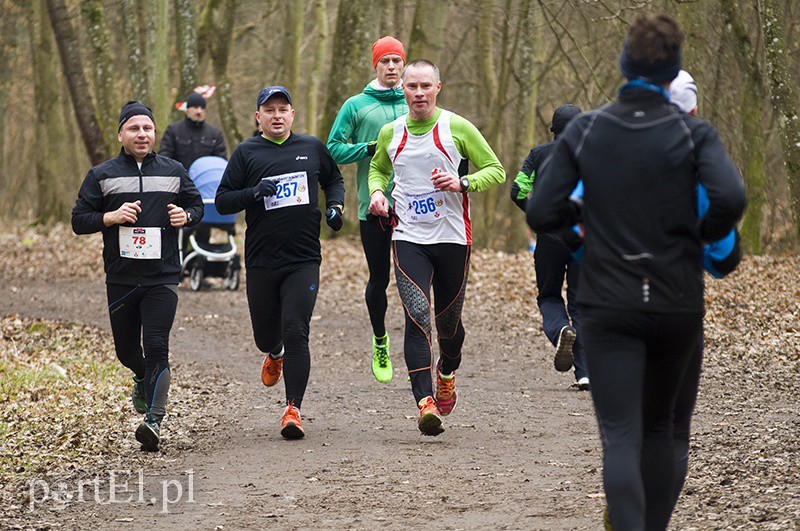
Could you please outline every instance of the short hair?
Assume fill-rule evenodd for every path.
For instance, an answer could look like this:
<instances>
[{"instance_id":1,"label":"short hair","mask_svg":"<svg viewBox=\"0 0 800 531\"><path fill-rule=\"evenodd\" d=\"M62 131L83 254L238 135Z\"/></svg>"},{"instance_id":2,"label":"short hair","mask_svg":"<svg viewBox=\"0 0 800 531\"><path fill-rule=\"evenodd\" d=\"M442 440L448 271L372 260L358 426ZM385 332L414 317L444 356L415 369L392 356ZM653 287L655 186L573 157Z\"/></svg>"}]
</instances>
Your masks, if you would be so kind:
<instances>
[{"instance_id":1,"label":"short hair","mask_svg":"<svg viewBox=\"0 0 800 531\"><path fill-rule=\"evenodd\" d=\"M663 14L655 15L640 15L630 27L625 42L628 55L635 61L646 61L652 63L670 58L678 54L685 37L678 24L672 17Z\"/></svg>"},{"instance_id":2,"label":"short hair","mask_svg":"<svg viewBox=\"0 0 800 531\"><path fill-rule=\"evenodd\" d=\"M401 75L401 79L405 80L406 73L409 68L413 67L415 68L428 67L432 69L434 73L435 80L437 83L440 82L440 71L438 67L432 62L428 60L424 59L416 59L406 64Z\"/></svg>"}]
</instances>

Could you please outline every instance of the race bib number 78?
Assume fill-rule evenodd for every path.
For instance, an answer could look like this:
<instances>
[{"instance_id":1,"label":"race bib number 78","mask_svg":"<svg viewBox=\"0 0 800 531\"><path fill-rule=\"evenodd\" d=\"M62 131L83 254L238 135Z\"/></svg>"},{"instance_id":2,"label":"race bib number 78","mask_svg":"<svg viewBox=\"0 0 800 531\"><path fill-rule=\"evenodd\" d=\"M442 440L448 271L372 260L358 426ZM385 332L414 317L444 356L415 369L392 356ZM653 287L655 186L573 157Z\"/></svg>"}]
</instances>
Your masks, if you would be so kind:
<instances>
[{"instance_id":1,"label":"race bib number 78","mask_svg":"<svg viewBox=\"0 0 800 531\"><path fill-rule=\"evenodd\" d=\"M161 228L157 227L119 227L119 240L120 256L133 259L161 259Z\"/></svg>"}]
</instances>

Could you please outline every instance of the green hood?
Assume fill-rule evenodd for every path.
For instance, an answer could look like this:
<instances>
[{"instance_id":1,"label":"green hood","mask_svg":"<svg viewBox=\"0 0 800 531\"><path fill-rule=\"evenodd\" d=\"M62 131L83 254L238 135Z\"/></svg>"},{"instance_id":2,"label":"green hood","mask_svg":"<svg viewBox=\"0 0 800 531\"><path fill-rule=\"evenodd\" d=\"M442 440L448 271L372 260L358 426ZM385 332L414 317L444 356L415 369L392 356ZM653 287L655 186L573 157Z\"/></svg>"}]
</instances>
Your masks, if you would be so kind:
<instances>
[{"instance_id":1,"label":"green hood","mask_svg":"<svg viewBox=\"0 0 800 531\"><path fill-rule=\"evenodd\" d=\"M382 102L395 102L404 101L405 97L402 88L398 87L388 90L378 90L372 86L373 81L366 85L362 92Z\"/></svg>"}]
</instances>

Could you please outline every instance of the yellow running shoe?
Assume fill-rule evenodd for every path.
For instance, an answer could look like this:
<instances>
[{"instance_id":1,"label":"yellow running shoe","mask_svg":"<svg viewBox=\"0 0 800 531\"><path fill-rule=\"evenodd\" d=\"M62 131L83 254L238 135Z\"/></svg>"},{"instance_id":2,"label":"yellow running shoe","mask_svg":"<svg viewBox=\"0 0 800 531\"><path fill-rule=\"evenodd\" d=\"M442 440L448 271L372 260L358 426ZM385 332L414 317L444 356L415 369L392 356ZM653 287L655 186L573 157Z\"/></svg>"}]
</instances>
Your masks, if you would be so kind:
<instances>
[{"instance_id":1,"label":"yellow running shoe","mask_svg":"<svg viewBox=\"0 0 800 531\"><path fill-rule=\"evenodd\" d=\"M393 368L390 356L390 342L388 334L384 335L382 344L378 344L378 338L373 335L372 344L373 351L372 364L372 371L374 376L379 382L386 383L391 381L393 377Z\"/></svg>"}]
</instances>

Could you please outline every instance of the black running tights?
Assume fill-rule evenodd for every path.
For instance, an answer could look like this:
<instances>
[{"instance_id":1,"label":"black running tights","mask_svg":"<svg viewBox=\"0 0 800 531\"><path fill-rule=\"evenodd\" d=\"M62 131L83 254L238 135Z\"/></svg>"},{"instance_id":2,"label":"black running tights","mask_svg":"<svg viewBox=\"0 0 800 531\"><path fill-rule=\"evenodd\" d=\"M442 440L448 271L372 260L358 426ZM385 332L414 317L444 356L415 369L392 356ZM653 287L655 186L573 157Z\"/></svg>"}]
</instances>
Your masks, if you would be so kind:
<instances>
[{"instance_id":1,"label":"black running tights","mask_svg":"<svg viewBox=\"0 0 800 531\"><path fill-rule=\"evenodd\" d=\"M390 278L391 254L391 232L383 230L378 222L362 221L360 223L360 234L369 272L369 277L365 291L365 298L373 333L377 337L382 337L386 334L385 321L385 316L387 308L387 299L386 292Z\"/></svg>"},{"instance_id":2,"label":"black running tights","mask_svg":"<svg viewBox=\"0 0 800 531\"><path fill-rule=\"evenodd\" d=\"M440 353L440 369L447 374L457 370L461 361L461 351L465 335L461 317L469 270L470 246L447 243L423 245L402 241L394 241L394 248L396 281L405 312L405 333L404 354L411 381L414 397L417 402L427 396L433 396L433 380L435 373L431 340L431 313L430 290L433 286L435 321Z\"/></svg>"},{"instance_id":3,"label":"black running tights","mask_svg":"<svg viewBox=\"0 0 800 531\"><path fill-rule=\"evenodd\" d=\"M679 390L702 329L702 312L687 314L663 314L582 307L585 353L592 384L592 395L603 445L603 480L612 524L615 530L666 530L672 509L677 467L673 447L673 413Z\"/></svg>"},{"instance_id":4,"label":"black running tights","mask_svg":"<svg viewBox=\"0 0 800 531\"><path fill-rule=\"evenodd\" d=\"M310 370L309 332L311 319L317 296L319 281L319 264L311 261L299 264L292 264L279 269L247 268L247 295L251 319L256 346L262 353L279 353L282 345L284 349L283 369L287 404L291 402L300 409L309 378Z\"/></svg>"}]
</instances>

